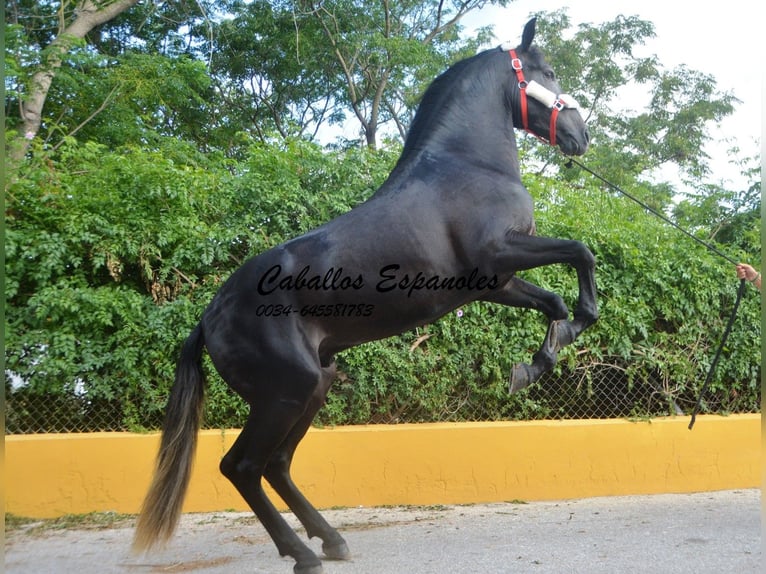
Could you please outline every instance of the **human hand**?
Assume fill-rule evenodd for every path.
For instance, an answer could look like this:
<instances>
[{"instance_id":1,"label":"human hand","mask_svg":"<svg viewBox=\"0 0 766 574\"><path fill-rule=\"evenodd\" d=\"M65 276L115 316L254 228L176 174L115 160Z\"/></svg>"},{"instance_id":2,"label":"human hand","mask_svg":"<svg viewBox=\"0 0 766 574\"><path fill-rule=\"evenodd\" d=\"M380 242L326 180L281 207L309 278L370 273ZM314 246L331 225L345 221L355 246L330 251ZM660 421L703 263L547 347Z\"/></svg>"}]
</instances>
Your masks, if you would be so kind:
<instances>
[{"instance_id":1,"label":"human hand","mask_svg":"<svg viewBox=\"0 0 766 574\"><path fill-rule=\"evenodd\" d=\"M752 266L744 263L740 263L736 265L736 271L738 279L744 279L755 284L760 289L761 274L755 270Z\"/></svg>"}]
</instances>

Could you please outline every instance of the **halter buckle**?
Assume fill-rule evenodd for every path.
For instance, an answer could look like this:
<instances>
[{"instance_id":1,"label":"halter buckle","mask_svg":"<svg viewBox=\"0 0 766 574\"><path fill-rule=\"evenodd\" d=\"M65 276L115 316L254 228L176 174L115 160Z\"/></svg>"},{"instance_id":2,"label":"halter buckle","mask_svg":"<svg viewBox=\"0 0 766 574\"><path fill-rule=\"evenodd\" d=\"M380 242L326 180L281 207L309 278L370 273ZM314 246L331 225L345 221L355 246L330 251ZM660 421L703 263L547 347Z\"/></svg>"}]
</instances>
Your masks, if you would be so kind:
<instances>
[{"instance_id":1,"label":"halter buckle","mask_svg":"<svg viewBox=\"0 0 766 574\"><path fill-rule=\"evenodd\" d=\"M523 67L522 63L520 59L515 57L512 57L511 64L512 62L512 68L517 71L519 71L523 69Z\"/></svg>"}]
</instances>

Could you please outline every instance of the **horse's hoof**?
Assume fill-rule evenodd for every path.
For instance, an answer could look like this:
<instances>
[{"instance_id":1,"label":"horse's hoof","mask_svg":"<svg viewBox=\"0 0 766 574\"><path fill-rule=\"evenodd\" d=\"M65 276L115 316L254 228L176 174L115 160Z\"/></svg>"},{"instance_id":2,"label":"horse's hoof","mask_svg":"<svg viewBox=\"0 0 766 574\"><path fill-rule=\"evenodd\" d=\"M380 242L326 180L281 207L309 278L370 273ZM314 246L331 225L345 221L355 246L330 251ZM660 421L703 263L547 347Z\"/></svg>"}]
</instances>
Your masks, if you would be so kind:
<instances>
[{"instance_id":1,"label":"horse's hoof","mask_svg":"<svg viewBox=\"0 0 766 574\"><path fill-rule=\"evenodd\" d=\"M510 394L517 392L528 386L532 381L529 371L529 366L522 363L514 366L511 375L509 388Z\"/></svg>"},{"instance_id":2,"label":"horse's hoof","mask_svg":"<svg viewBox=\"0 0 766 574\"><path fill-rule=\"evenodd\" d=\"M323 568L321 562L319 564L305 565L296 564L294 567L294 574L323 574Z\"/></svg>"},{"instance_id":3,"label":"horse's hoof","mask_svg":"<svg viewBox=\"0 0 766 574\"><path fill-rule=\"evenodd\" d=\"M325 557L330 560L348 560L351 558L351 554L347 545L343 540L340 543L330 544L325 543L321 546Z\"/></svg>"}]
</instances>

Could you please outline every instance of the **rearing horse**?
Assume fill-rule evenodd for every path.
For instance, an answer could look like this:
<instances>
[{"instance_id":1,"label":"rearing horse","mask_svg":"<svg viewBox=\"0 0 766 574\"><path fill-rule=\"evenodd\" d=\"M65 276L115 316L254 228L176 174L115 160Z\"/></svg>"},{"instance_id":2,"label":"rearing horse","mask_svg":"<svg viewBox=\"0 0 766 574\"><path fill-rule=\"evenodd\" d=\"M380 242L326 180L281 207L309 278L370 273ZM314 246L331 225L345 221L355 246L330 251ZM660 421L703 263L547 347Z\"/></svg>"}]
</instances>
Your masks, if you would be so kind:
<instances>
[{"instance_id":1,"label":"rearing horse","mask_svg":"<svg viewBox=\"0 0 766 574\"><path fill-rule=\"evenodd\" d=\"M349 559L347 543L298 490L289 473L294 452L324 402L335 373L335 354L354 345L396 334L433 321L467 302L478 300L540 310L550 320L546 337L531 363L513 367L511 393L528 385L555 364L558 351L597 319L594 255L580 242L535 236L532 199L521 181L514 128L526 129L570 155L585 153L589 143L587 129L573 99L561 93L554 74L533 42L535 19L525 26L520 46L488 50L452 66L428 87L409 131L400 159L384 184L369 200L322 226L248 260L223 284L183 346L169 399L155 475L138 521L133 548L140 551L170 538L176 526L189 479L204 393L204 377L200 362L204 347L222 378L250 405L250 414L235 443L219 464L221 472L233 483L269 533L281 555L295 558L295 574L321 574L322 562L298 537L268 500L261 483L264 477L305 526L308 537L320 536L327 559ZM576 268L580 294L572 319L561 297L518 278L516 272L556 263L566 263Z\"/></svg>"}]
</instances>

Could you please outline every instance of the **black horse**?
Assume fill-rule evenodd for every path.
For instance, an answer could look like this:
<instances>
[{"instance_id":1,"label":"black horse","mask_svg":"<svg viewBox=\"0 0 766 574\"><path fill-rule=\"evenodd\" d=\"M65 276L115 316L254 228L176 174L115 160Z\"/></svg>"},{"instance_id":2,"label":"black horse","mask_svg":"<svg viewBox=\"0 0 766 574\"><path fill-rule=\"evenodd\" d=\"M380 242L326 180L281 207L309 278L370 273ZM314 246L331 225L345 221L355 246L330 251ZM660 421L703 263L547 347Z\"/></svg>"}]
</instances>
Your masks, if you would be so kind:
<instances>
[{"instance_id":1,"label":"black horse","mask_svg":"<svg viewBox=\"0 0 766 574\"><path fill-rule=\"evenodd\" d=\"M532 199L521 182L514 128L526 129L571 155L585 153L589 142L586 127L573 99L561 94L553 72L533 43L535 20L526 25L517 49L493 48L456 64L434 81L425 93L407 137L401 157L386 182L368 201L322 226L250 259L223 284L183 346L168 404L155 476L138 520L134 548L139 551L172 536L189 479L203 399L204 379L199 360L205 347L222 378L250 405L250 414L236 442L220 463L220 470L234 484L272 537L280 554L294 557L296 574L322 573L321 561L295 534L265 495L261 482L264 476L303 524L309 537L321 537L326 559L348 559L350 554L344 539L326 522L295 486L289 473L293 454L325 399L335 373L334 354L353 346L396 334L433 321L469 301L480 300L542 311L550 321L547 335L531 363L515 366L511 378L511 392L527 386L555 364L558 351L597 319L594 255L580 242L535 236ZM561 297L518 278L516 272L556 263L568 263L578 271L579 296L572 320Z\"/></svg>"}]
</instances>

